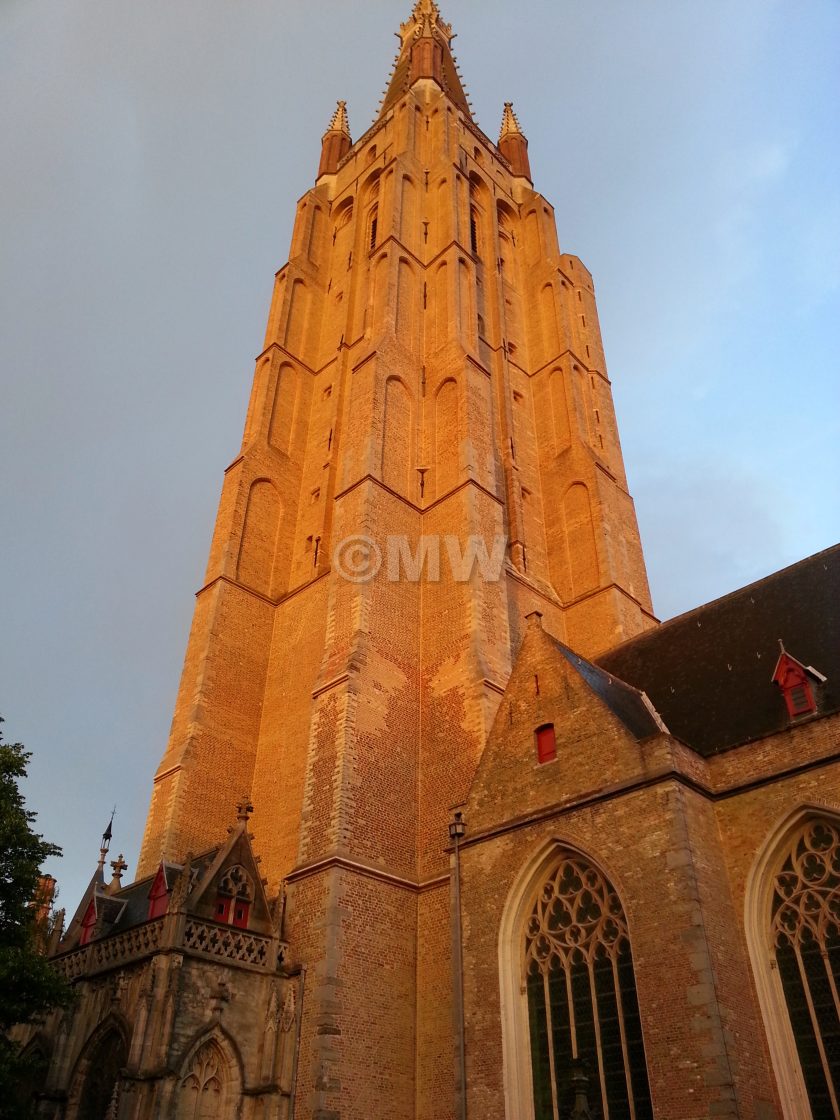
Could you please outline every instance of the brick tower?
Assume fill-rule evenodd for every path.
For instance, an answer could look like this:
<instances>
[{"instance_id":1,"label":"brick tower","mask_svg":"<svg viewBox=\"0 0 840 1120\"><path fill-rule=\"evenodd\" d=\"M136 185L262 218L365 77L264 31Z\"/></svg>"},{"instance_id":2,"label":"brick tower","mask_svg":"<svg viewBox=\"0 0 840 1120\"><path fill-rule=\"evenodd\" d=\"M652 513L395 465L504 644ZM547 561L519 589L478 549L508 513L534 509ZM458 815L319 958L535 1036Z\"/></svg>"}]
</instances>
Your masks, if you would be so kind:
<instances>
[{"instance_id":1,"label":"brick tower","mask_svg":"<svg viewBox=\"0 0 840 1120\"><path fill-rule=\"evenodd\" d=\"M467 794L520 643L526 614L539 610L550 633L590 657L654 625L636 519L626 482L590 275L578 259L559 250L552 208L532 187L527 141L508 103L496 145L474 123L450 47L452 33L432 0L420 0L400 30L401 47L378 118L354 144L342 101L324 135L317 180L298 205L289 261L277 274L240 452L226 472L204 585L199 591L168 748L157 772L138 873L152 875L162 857L176 861L216 844L243 789L252 791L255 844L271 887L286 881L285 937L307 974L298 1077L313 1116L384 1117L446 1117L451 1109L451 1047L448 818Z\"/></svg>"}]
</instances>

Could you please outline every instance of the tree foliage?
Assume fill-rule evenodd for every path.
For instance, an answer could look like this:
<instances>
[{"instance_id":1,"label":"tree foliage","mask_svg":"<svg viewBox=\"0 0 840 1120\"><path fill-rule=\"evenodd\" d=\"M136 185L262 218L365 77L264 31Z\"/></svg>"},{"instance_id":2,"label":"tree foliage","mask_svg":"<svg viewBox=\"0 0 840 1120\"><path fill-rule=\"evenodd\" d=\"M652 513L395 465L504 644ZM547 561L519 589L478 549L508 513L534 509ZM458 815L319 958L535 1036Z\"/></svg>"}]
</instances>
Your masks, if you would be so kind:
<instances>
[{"instance_id":1,"label":"tree foliage","mask_svg":"<svg viewBox=\"0 0 840 1120\"><path fill-rule=\"evenodd\" d=\"M0 994L0 1116L15 1115L8 1110L20 1084L29 1080L26 1059L8 1033L14 1025L35 1023L53 1009L68 1005L72 992L42 953L44 937L42 919L33 903L38 890L42 863L50 856L61 854L60 849L32 830L36 814L27 810L19 784L25 776L30 755L20 743L5 743L0 730Z\"/></svg>"}]
</instances>

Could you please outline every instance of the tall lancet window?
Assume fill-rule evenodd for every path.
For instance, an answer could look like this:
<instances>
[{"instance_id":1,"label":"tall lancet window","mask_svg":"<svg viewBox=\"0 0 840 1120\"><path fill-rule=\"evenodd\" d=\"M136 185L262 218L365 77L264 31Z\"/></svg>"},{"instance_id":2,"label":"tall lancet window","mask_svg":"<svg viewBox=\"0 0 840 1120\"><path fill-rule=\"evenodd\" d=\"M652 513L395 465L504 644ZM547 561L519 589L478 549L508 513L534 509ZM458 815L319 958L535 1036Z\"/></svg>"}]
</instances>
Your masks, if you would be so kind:
<instances>
[{"instance_id":1,"label":"tall lancet window","mask_svg":"<svg viewBox=\"0 0 840 1120\"><path fill-rule=\"evenodd\" d=\"M840 831L826 820L811 820L797 832L782 867L775 880L772 904L772 931L777 965L811 1110L814 1120L838 1120L840 1116L840 968Z\"/></svg>"},{"instance_id":2,"label":"tall lancet window","mask_svg":"<svg viewBox=\"0 0 840 1120\"><path fill-rule=\"evenodd\" d=\"M565 852L543 881L526 924L524 948L536 1120L560 1120L570 1114L574 1101L570 1087L570 1072L582 1062L589 1073L589 1104L595 1114L607 1120L648 1120L652 1113L630 943L623 908L615 890L601 872L577 853Z\"/></svg>"}]
</instances>

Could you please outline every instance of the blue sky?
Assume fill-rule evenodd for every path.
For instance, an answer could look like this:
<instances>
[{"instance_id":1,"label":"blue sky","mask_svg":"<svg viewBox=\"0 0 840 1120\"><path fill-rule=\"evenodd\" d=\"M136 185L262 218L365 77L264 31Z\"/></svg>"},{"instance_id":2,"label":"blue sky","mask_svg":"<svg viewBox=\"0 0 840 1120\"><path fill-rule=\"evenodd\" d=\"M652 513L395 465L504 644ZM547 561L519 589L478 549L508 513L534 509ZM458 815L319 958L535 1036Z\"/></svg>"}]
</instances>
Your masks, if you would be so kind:
<instances>
[{"instance_id":1,"label":"blue sky","mask_svg":"<svg viewBox=\"0 0 840 1120\"><path fill-rule=\"evenodd\" d=\"M410 2L371 0L352 7L337 0L148 0L2 0L0 10L0 429L4 468L0 488L0 705L7 735L35 751L27 794L46 834L65 848L65 859L50 865L71 911L95 863L99 836L116 802L114 853L123 849L133 872L153 774L167 737L195 592L201 583L223 470L238 449L255 355L261 346L273 275L286 259L295 200L313 183L323 133L338 97L347 98L354 138L371 124ZM458 34L454 44L479 125L495 140L504 100L512 99L527 136L536 186L555 204L561 247L580 256L593 273L630 483L636 502L657 613L665 619L840 540L840 415L837 371L840 336L840 69L840 5L834 0L638 0L518 0L450 0L442 9Z\"/></svg>"}]
</instances>

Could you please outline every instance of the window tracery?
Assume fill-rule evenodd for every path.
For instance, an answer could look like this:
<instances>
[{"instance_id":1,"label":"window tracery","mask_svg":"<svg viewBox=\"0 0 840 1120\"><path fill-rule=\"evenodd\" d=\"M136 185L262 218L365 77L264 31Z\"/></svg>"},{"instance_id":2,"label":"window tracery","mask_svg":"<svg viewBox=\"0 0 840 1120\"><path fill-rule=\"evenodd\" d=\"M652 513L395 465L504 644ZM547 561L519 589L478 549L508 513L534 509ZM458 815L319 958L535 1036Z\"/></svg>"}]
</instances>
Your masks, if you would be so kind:
<instances>
[{"instance_id":1,"label":"window tracery","mask_svg":"<svg viewBox=\"0 0 840 1120\"><path fill-rule=\"evenodd\" d=\"M251 904L254 898L254 885L252 879L241 865L234 865L226 870L219 880L213 917L218 921L229 923L239 928L247 928Z\"/></svg>"},{"instance_id":2,"label":"window tracery","mask_svg":"<svg viewBox=\"0 0 840 1120\"><path fill-rule=\"evenodd\" d=\"M250 877L241 865L234 865L226 870L219 882L219 893L244 900L249 902L253 900L253 885Z\"/></svg>"},{"instance_id":3,"label":"window tracery","mask_svg":"<svg viewBox=\"0 0 840 1120\"><path fill-rule=\"evenodd\" d=\"M525 925L524 958L531 1045L535 1120L555 1120L568 1114L573 1106L571 1076L577 1062L584 1061L590 1075L590 1106L606 1120L649 1120L652 1112L630 944L624 911L615 890L601 872L580 855L566 851L544 879Z\"/></svg>"},{"instance_id":4,"label":"window tracery","mask_svg":"<svg viewBox=\"0 0 840 1120\"><path fill-rule=\"evenodd\" d=\"M179 1083L177 1120L222 1120L226 1115L228 1079L227 1072L227 1063L217 1043L210 1039L198 1049L192 1059L189 1070Z\"/></svg>"},{"instance_id":5,"label":"window tracery","mask_svg":"<svg viewBox=\"0 0 840 1120\"><path fill-rule=\"evenodd\" d=\"M797 831L774 883L771 915L771 932L777 967L813 1119L840 1120L840 954L840 830L828 820L811 820Z\"/></svg>"}]
</instances>

